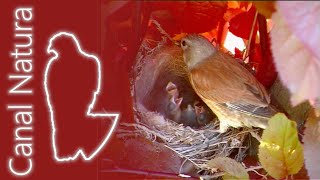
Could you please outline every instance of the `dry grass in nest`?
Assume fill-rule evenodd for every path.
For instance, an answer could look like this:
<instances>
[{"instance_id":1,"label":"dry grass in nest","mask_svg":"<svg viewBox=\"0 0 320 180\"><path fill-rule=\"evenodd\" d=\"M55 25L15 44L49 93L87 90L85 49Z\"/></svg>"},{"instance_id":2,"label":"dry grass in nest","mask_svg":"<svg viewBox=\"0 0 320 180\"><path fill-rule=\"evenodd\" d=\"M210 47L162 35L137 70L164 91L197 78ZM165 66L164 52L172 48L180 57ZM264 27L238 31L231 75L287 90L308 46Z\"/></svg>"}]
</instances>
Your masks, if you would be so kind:
<instances>
[{"instance_id":1,"label":"dry grass in nest","mask_svg":"<svg viewBox=\"0 0 320 180\"><path fill-rule=\"evenodd\" d=\"M241 130L232 128L225 133L221 134L218 132L219 126L219 122L217 121L212 122L205 126L199 129L193 129L189 127L185 127L181 124L178 124L170 120L166 119L160 114L153 112L136 112L136 119L137 123L133 124L126 123L122 123L118 133L119 136L136 136L138 135L143 136L152 141L160 141L168 148L178 154L180 157L190 161L200 170L206 170L209 175L210 171L206 165L207 162L217 156L230 156L232 152L236 152L235 159L241 161L245 158L247 147L243 145L244 140L249 133L254 130L244 129Z\"/></svg>"}]
</instances>

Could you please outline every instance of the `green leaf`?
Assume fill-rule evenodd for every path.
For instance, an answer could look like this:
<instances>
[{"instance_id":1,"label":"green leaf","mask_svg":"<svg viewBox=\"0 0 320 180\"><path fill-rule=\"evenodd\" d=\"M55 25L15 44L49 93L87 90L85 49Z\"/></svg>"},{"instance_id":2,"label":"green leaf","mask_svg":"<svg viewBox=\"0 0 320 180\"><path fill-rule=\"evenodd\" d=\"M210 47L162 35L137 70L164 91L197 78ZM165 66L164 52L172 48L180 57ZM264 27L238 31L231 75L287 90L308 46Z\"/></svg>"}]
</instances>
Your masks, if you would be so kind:
<instances>
[{"instance_id":1,"label":"green leaf","mask_svg":"<svg viewBox=\"0 0 320 180\"><path fill-rule=\"evenodd\" d=\"M303 157L303 149L301 143L299 142L298 135L295 122L288 119L283 113L278 113L269 120L269 124L268 128L263 131L261 143L260 142L258 156L261 163L263 167L273 178L280 179L295 174L299 172L303 165L304 158Z\"/></svg>"}]
</instances>

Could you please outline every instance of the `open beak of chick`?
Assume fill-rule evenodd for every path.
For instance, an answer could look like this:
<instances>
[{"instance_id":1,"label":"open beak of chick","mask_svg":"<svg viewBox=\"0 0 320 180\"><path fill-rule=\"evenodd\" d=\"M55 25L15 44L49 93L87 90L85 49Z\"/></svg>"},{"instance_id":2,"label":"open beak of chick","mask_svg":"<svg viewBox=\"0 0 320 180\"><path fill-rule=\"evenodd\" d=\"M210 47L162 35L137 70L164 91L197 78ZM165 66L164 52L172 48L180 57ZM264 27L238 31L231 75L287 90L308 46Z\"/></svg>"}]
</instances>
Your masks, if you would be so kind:
<instances>
[{"instance_id":1,"label":"open beak of chick","mask_svg":"<svg viewBox=\"0 0 320 180\"><path fill-rule=\"evenodd\" d=\"M173 97L178 98L179 96L179 92L176 85L174 83L170 82L169 82L166 87L166 90L169 96L169 97Z\"/></svg>"}]
</instances>

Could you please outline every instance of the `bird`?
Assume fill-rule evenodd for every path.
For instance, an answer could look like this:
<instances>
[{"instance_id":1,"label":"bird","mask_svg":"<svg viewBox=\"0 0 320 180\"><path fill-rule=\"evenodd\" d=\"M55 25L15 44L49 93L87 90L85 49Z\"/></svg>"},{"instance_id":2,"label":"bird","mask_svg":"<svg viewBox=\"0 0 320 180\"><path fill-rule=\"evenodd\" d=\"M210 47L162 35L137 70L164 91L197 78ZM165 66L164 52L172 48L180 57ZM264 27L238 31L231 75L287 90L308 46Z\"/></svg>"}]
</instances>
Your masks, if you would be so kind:
<instances>
[{"instance_id":1,"label":"bird","mask_svg":"<svg viewBox=\"0 0 320 180\"><path fill-rule=\"evenodd\" d=\"M194 104L194 105L196 116L196 120L199 126L202 126L207 124L211 121L213 120L214 116L210 111L211 111L208 107L201 104L199 103L201 102L197 101Z\"/></svg>"},{"instance_id":2,"label":"bird","mask_svg":"<svg viewBox=\"0 0 320 180\"><path fill-rule=\"evenodd\" d=\"M179 91L178 86L174 83L170 81L169 81L165 88L167 93L167 97L169 98L169 102L167 103L166 112L166 116L170 119L185 126L188 126L196 128L205 125L210 122L213 118L213 116L211 110L205 109L206 106L201 106L200 102L197 99L193 105L189 104L193 100L195 100L195 98L190 90L194 90L192 88L189 90L184 85L181 89L181 86ZM183 107L182 104L183 102L186 103L186 107ZM182 97L180 97L179 99L180 93ZM185 98L187 98L187 101L185 101ZM181 91L183 92L181 94L180 91Z\"/></svg>"},{"instance_id":3,"label":"bird","mask_svg":"<svg viewBox=\"0 0 320 180\"><path fill-rule=\"evenodd\" d=\"M196 113L194 108L193 108L191 104L188 104L186 109L182 110L181 115L181 120L183 125L186 126L193 127L197 127L199 126L196 120L197 116L196 118Z\"/></svg>"},{"instance_id":4,"label":"bird","mask_svg":"<svg viewBox=\"0 0 320 180\"><path fill-rule=\"evenodd\" d=\"M165 110L165 114L167 118L179 123L181 122L181 104L183 100L183 98L179 98L179 92L176 85L173 83L169 81L165 89L167 94L166 95L167 102L166 105Z\"/></svg>"},{"instance_id":5,"label":"bird","mask_svg":"<svg viewBox=\"0 0 320 180\"><path fill-rule=\"evenodd\" d=\"M218 118L220 123L219 132L223 133L227 131L229 127L239 128L242 127L257 127L265 129L271 116L275 114L277 111L270 106L270 98L266 90L262 84L257 81L255 77L232 57L220 51L211 44L207 38L197 34L190 34L181 39L180 45L183 51L183 58L187 68L189 80L194 90L203 101L213 112Z\"/></svg>"},{"instance_id":6,"label":"bird","mask_svg":"<svg viewBox=\"0 0 320 180\"><path fill-rule=\"evenodd\" d=\"M179 91L176 85L170 81L169 81L166 87L166 91L168 96L171 97L173 97L178 98L179 96Z\"/></svg>"},{"instance_id":7,"label":"bird","mask_svg":"<svg viewBox=\"0 0 320 180\"><path fill-rule=\"evenodd\" d=\"M214 117L211 111L205 104L201 104L199 100L193 96L193 93L189 91L194 89L191 88L190 90L184 86L179 90L177 85L173 82L169 81L165 89L167 94L167 98L169 98L169 100L166 106L166 110L165 110L167 118L179 123L183 124L184 126L188 126L196 128L208 124L213 118ZM193 107L190 103L194 100L196 101L193 103ZM186 103L186 107L182 105ZM182 97L178 97L180 96L180 93ZM179 92L182 91L182 93ZM184 100L187 99L186 101Z\"/></svg>"},{"instance_id":8,"label":"bird","mask_svg":"<svg viewBox=\"0 0 320 180\"><path fill-rule=\"evenodd\" d=\"M181 108L181 103L183 99L184 98L177 98L173 96L170 99L170 100L167 105L166 110L166 114L167 118L168 118L178 123L181 123L181 113L182 115Z\"/></svg>"}]
</instances>

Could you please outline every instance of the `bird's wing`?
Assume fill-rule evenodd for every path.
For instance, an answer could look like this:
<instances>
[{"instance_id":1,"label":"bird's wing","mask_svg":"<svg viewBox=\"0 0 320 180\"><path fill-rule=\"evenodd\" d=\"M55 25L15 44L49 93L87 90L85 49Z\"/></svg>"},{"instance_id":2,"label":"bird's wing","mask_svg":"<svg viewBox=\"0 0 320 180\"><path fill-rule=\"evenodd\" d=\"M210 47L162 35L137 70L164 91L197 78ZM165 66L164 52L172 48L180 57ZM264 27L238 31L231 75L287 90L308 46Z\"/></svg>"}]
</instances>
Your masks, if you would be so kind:
<instances>
[{"instance_id":1,"label":"bird's wing","mask_svg":"<svg viewBox=\"0 0 320 180\"><path fill-rule=\"evenodd\" d=\"M268 107L270 100L265 89L250 73L250 72L233 59L220 54L216 54L208 59L203 63L190 71L190 80L195 90L201 98L209 99L213 102L226 107L232 109L246 113L254 114L265 117L268 117L275 113Z\"/></svg>"}]
</instances>

